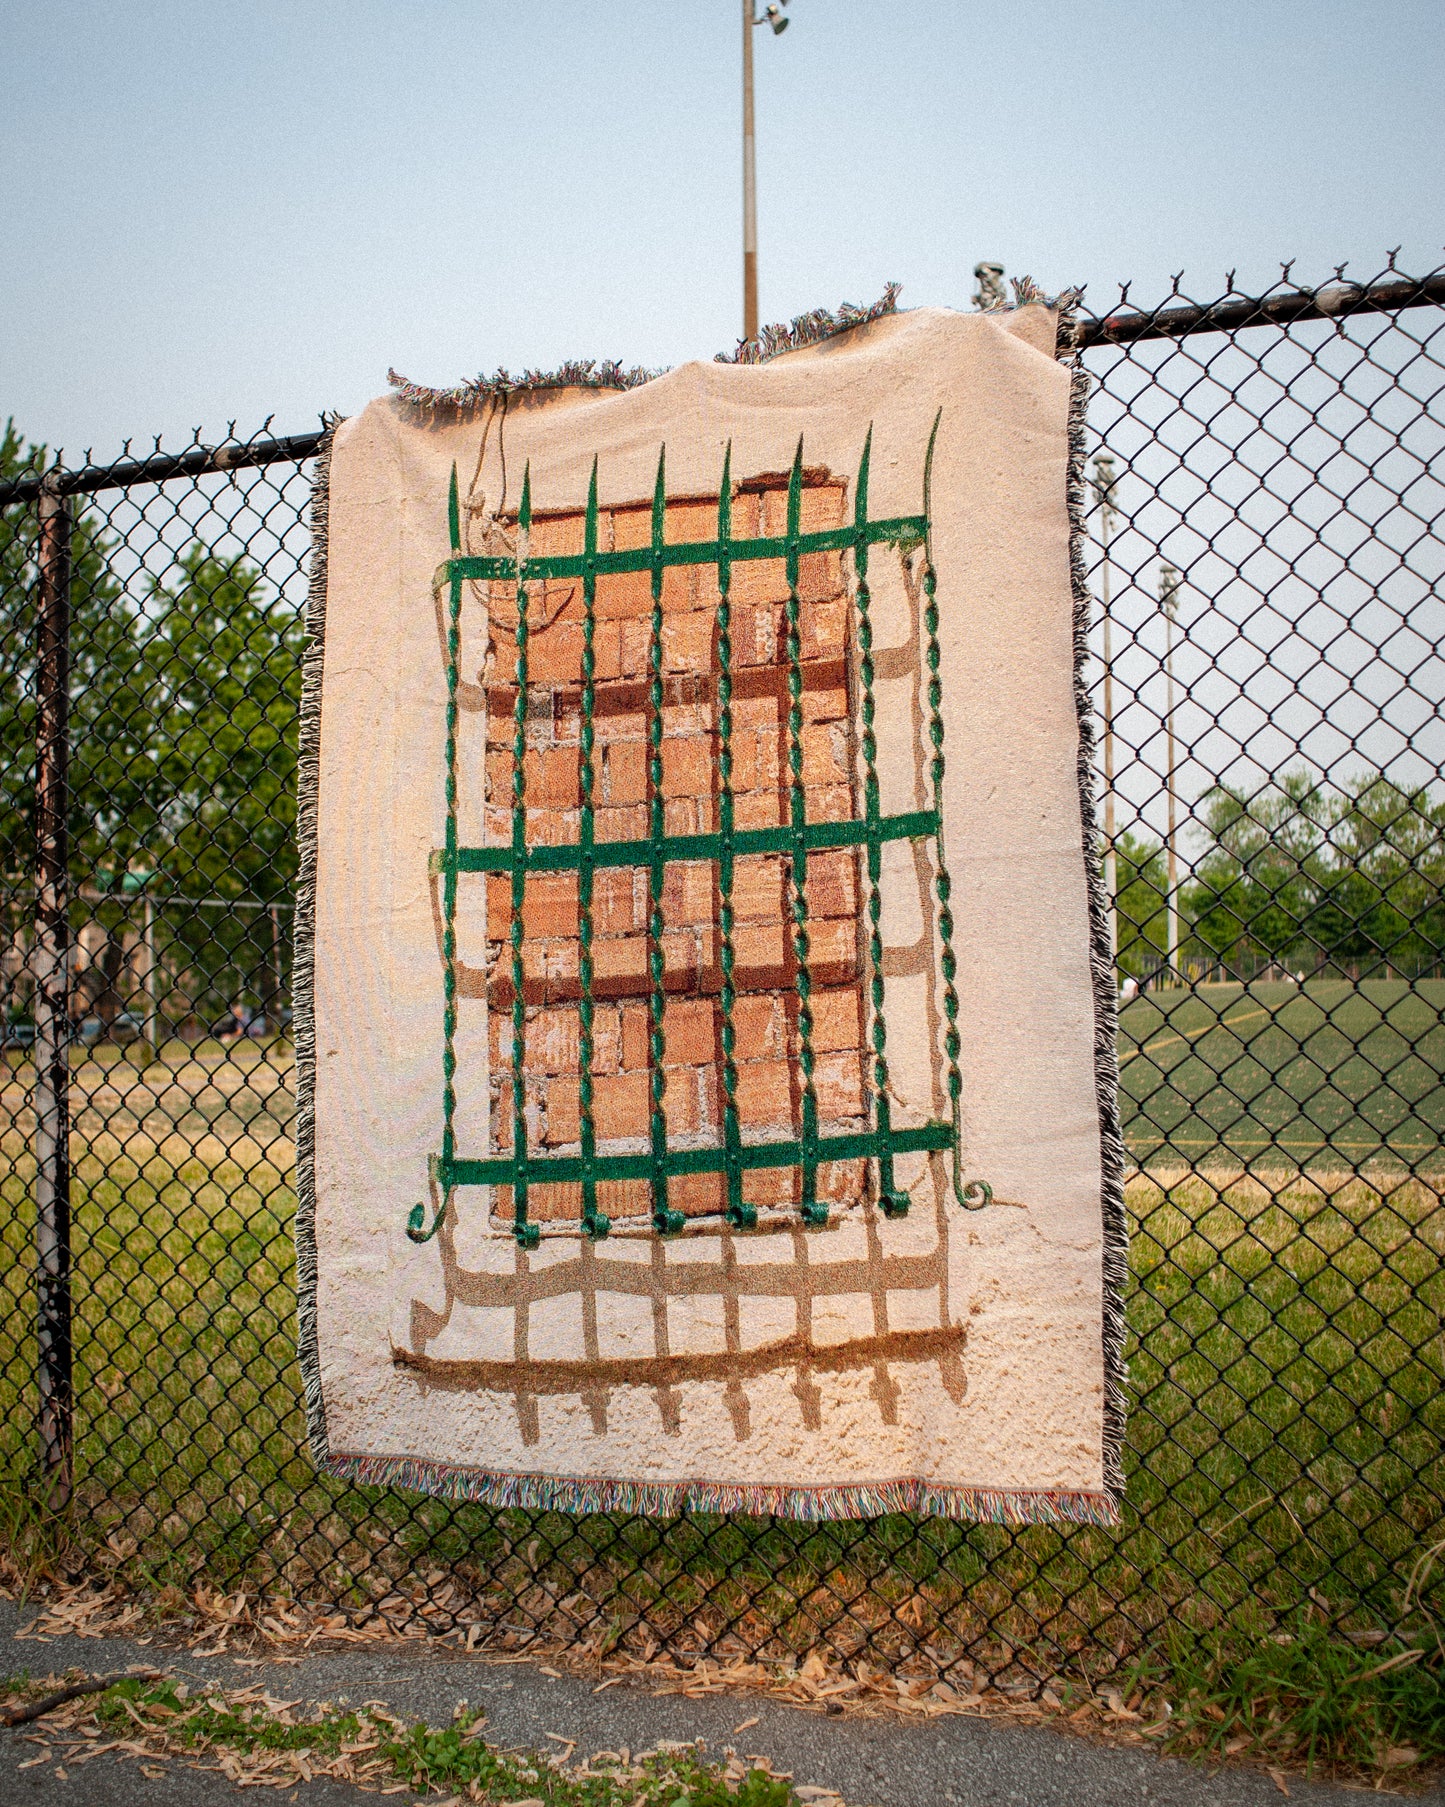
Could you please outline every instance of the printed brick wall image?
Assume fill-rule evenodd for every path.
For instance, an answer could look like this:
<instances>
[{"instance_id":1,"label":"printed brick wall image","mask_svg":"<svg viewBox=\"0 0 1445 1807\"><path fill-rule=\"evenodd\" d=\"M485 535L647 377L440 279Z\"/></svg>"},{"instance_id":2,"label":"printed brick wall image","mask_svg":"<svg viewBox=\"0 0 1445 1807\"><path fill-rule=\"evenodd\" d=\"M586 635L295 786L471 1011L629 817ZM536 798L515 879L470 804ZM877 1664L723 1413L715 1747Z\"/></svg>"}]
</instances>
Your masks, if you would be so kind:
<instances>
[{"instance_id":1,"label":"printed brick wall image","mask_svg":"<svg viewBox=\"0 0 1445 1807\"><path fill-rule=\"evenodd\" d=\"M745 1141L797 1136L801 1109L799 1006L788 858L770 853L737 859L733 889L737 1107ZM720 902L715 862L670 860L663 875L664 1105L670 1146L716 1145L722 1139ZM598 869L593 888L593 1109L600 1154L646 1149L651 1105L649 870L635 866ZM528 874L522 923L527 1141L540 1154L575 1154L580 1144L580 922L577 872ZM715 833L719 826L717 570L713 566L667 567L662 585L661 809L667 835ZM736 828L779 828L789 820L787 578L780 558L736 565L731 578L733 800ZM596 587L594 806L598 842L646 837L655 796L649 775L649 649L653 600L649 572L602 574ZM528 844L574 843L580 838L583 618L581 584L558 580L530 586L524 782ZM866 1032L858 852L849 847L813 855L807 874L815 1091L825 1132L866 1128L862 1065ZM844 820L859 814L850 697L850 602L839 552L803 554L799 576L803 780L809 820ZM485 660L487 841L505 846L513 833L516 587L491 582ZM496 1152L512 1149L512 886L507 874L486 874L486 992L491 1043L491 1135ZM744 481L733 496L733 530L741 539L785 533L788 473ZM529 546L535 557L579 552L584 541L582 511L534 514ZM651 503L602 509L597 527L600 552L649 544ZM822 470L805 473L802 531L841 526L845 489ZM710 539L717 529L717 496L670 500L665 513L668 542ZM689 1216L723 1209L721 1174L676 1176L669 1203ZM798 1170L774 1167L749 1174L745 1197L759 1208L797 1203ZM581 1186L555 1183L532 1188L528 1209L536 1221L577 1220ZM648 1182L622 1179L599 1186L598 1207L619 1220L648 1213ZM841 1203L862 1198L867 1179L862 1161L820 1167L819 1198ZM492 523L490 538L515 543L512 523ZM499 1187L494 1208L510 1212L509 1188Z\"/></svg>"}]
</instances>

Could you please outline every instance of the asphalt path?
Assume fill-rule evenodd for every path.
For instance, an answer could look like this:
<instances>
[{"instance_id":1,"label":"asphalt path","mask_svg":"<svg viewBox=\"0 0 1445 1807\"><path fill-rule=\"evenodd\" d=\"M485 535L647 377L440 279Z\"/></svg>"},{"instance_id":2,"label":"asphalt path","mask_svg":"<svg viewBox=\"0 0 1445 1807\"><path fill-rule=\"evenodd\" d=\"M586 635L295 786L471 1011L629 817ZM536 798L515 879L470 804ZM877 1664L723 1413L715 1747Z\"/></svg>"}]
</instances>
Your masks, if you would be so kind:
<instances>
[{"instance_id":1,"label":"asphalt path","mask_svg":"<svg viewBox=\"0 0 1445 1807\"><path fill-rule=\"evenodd\" d=\"M924 1721L815 1713L746 1692L695 1699L655 1694L626 1680L597 1692L585 1678L547 1676L529 1664L500 1664L422 1645L350 1649L257 1666L129 1640L62 1637L44 1641L15 1638L31 1614L0 1600L2 1671L38 1675L78 1668L95 1675L147 1664L195 1682L205 1679L233 1689L263 1682L274 1697L356 1704L378 1699L399 1716L448 1726L461 1699L488 1716L486 1738L496 1745L556 1751L548 1732L577 1741L579 1753L626 1746L635 1754L668 1740L705 1740L708 1753L760 1754L799 1783L834 1788L851 1807L1124 1807L1130 1803L1278 1807L1283 1797L1269 1775L1243 1767L1206 1768L1137 1749L1115 1749L1063 1731L952 1715ZM14 1807L222 1807L282 1798L305 1807L359 1807L380 1797L324 1778L284 1791L240 1789L219 1773L170 1762L146 1765L164 1774L145 1775L136 1761L99 1756L64 1778L54 1773L60 1759L20 1769L42 1750L24 1734L43 1735L45 1721L0 1733L0 1805ZM1358 1802L1358 1791L1290 1776L1290 1798L1316 1807ZM1445 1807L1445 1790L1411 1796L1422 1807ZM410 1806L420 1797L408 1793L390 1798Z\"/></svg>"}]
</instances>

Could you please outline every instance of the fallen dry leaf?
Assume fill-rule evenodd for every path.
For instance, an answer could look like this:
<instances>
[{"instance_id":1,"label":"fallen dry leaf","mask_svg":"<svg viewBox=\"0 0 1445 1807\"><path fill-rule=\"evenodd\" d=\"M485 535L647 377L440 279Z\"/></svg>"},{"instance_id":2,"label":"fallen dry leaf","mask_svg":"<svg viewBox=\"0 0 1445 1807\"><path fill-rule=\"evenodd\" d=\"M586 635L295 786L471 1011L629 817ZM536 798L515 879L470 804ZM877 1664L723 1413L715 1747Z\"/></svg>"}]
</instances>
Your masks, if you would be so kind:
<instances>
[{"instance_id":1,"label":"fallen dry leaf","mask_svg":"<svg viewBox=\"0 0 1445 1807\"><path fill-rule=\"evenodd\" d=\"M1270 1767L1267 1772L1279 1792L1288 1797L1290 1796L1290 1789L1284 1772L1276 1768Z\"/></svg>"}]
</instances>

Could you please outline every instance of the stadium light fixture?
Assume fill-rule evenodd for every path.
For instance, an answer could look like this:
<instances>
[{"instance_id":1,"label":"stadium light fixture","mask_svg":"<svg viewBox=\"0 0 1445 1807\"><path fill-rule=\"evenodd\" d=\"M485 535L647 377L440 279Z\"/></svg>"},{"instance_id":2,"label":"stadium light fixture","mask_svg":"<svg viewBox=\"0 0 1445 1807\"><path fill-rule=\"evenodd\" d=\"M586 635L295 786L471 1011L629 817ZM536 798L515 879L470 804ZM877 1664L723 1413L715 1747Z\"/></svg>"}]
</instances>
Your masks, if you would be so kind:
<instances>
[{"instance_id":1,"label":"stadium light fixture","mask_svg":"<svg viewBox=\"0 0 1445 1807\"><path fill-rule=\"evenodd\" d=\"M756 197L753 61L753 29L767 23L775 36L780 36L790 22L784 10L790 0L770 0L762 14L754 11L755 0L742 0L743 42L743 135L744 339L754 340L758 333Z\"/></svg>"}]
</instances>

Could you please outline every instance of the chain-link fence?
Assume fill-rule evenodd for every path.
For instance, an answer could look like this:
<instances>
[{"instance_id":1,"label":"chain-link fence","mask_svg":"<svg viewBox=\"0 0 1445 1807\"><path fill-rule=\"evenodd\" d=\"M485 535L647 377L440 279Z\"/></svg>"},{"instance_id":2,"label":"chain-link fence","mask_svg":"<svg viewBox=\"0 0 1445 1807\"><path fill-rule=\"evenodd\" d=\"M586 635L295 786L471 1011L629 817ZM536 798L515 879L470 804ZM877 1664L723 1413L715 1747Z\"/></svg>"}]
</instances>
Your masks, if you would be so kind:
<instances>
[{"instance_id":1,"label":"chain-link fence","mask_svg":"<svg viewBox=\"0 0 1445 1807\"><path fill-rule=\"evenodd\" d=\"M3 885L3 1308L0 1332L0 1501L13 1534L54 1514L154 1579L271 1589L517 1648L552 1637L608 1648L781 1657L807 1648L1014 1679L1139 1648L1163 1626L1264 1625L1315 1600L1358 1636L1393 1625L1415 1554L1445 1532L1445 1210L1445 896L1441 505L1445 487L1445 274L1407 280L1391 267L1372 281L1240 296L1079 315L1071 348L1093 375L1091 482L1102 803L1118 958L1131 1243L1128 1506L1122 1530L1020 1528L895 1517L818 1525L696 1514L671 1520L466 1507L318 1479L306 1454L295 1360L289 976L296 726L312 436L243 440L62 471L12 436L0 456L0 881Z\"/></svg>"}]
</instances>

